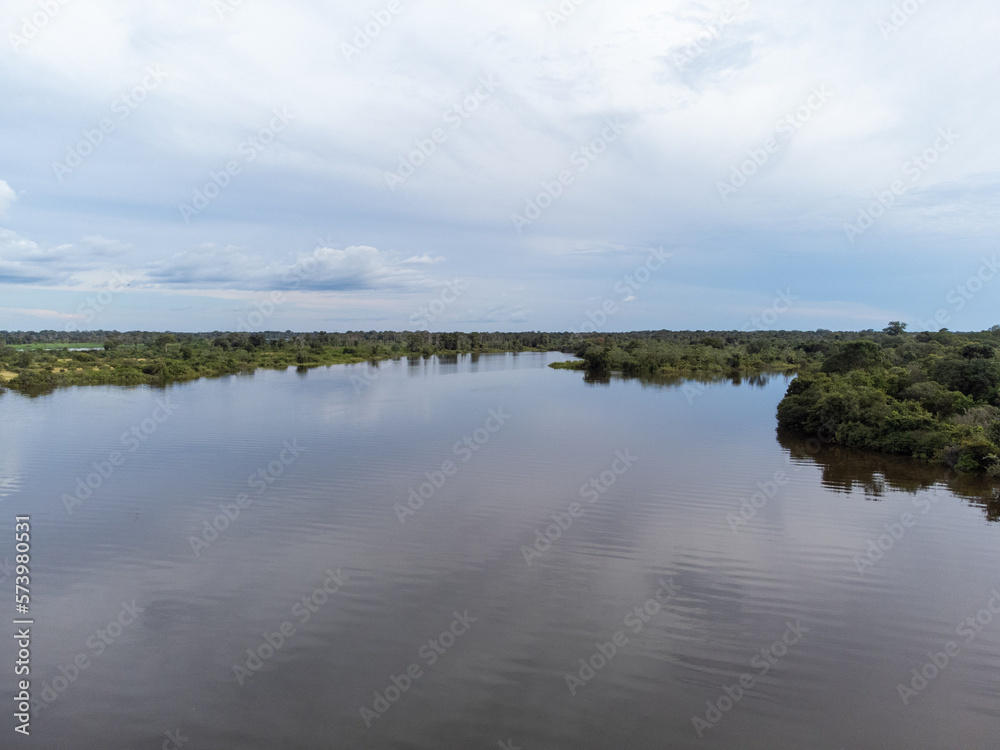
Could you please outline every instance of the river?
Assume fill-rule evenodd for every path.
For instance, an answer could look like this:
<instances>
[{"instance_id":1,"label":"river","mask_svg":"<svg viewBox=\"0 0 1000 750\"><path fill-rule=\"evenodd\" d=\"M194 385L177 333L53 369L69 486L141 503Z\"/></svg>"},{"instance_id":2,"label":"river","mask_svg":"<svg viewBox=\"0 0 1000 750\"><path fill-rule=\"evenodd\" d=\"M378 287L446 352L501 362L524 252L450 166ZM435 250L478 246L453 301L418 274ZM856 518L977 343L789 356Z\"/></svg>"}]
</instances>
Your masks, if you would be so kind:
<instances>
[{"instance_id":1,"label":"river","mask_svg":"<svg viewBox=\"0 0 1000 750\"><path fill-rule=\"evenodd\" d=\"M895 459L834 449L819 436L776 435L775 409L788 384L784 375L711 382L601 378L546 367L566 355L523 353L405 360L203 380L165 388L73 387L32 399L10 391L0 395L0 492L6 565L14 559L14 516L31 518L31 691L36 701L30 740L36 748L408 748L412 750L670 748L946 750L995 747L1000 725L1000 505L986 482ZM6 694L14 688L12 642L0 646ZM3 732L14 734L8 709Z\"/></svg>"}]
</instances>

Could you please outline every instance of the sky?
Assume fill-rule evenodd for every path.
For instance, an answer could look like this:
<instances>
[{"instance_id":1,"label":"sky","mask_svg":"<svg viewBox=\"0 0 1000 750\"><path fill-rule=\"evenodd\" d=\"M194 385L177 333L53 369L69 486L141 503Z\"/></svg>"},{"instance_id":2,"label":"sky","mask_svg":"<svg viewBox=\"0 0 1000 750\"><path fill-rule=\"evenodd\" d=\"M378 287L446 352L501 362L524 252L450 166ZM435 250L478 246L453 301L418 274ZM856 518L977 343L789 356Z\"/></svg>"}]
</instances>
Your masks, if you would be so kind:
<instances>
[{"instance_id":1,"label":"sky","mask_svg":"<svg viewBox=\"0 0 1000 750\"><path fill-rule=\"evenodd\" d=\"M538 330L563 331L819 329L862 330L901 320L913 330L979 330L1000 323L1000 137L999 7L992 0L644 2L528 0L476 3L400 0L345 2L229 0L5 0L0 15L0 330Z\"/></svg>"}]
</instances>

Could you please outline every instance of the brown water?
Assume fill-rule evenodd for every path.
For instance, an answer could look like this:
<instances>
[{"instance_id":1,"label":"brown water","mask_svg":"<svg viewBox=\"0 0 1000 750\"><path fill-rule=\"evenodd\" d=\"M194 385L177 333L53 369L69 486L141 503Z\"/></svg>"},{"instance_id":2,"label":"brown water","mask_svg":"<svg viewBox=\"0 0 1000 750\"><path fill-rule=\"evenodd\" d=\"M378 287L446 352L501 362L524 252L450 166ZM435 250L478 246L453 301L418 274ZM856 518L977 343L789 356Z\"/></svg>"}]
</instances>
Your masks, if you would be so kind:
<instances>
[{"instance_id":1,"label":"brown water","mask_svg":"<svg viewBox=\"0 0 1000 750\"><path fill-rule=\"evenodd\" d=\"M744 750L994 748L1000 727L1000 612L1000 525L990 485L908 462L835 450L810 437L776 435L774 412L788 382L784 376L715 383L598 379L545 367L563 355L525 353L256 374L155 389L78 388L30 399L8 392L0 397L1 556L13 558L13 516L30 514L32 526L32 692L53 700L36 713L29 742L15 735L10 710L3 717L4 748L161 748L179 730L186 748L740 748ZM13 691L13 647L9 638L0 647L4 692Z\"/></svg>"}]
</instances>

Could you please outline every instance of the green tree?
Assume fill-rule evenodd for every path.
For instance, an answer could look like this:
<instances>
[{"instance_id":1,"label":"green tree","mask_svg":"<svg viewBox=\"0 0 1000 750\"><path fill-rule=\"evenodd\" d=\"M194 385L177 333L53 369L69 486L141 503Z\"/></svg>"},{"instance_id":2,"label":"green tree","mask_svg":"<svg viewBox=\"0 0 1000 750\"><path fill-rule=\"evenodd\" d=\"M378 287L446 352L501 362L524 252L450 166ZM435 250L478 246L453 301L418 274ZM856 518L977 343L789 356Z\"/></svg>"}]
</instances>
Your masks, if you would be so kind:
<instances>
[{"instance_id":1,"label":"green tree","mask_svg":"<svg viewBox=\"0 0 1000 750\"><path fill-rule=\"evenodd\" d=\"M822 367L824 372L833 373L846 373L852 370L866 370L885 364L885 356L881 348L876 342L868 340L855 340L841 345L831 354L827 358Z\"/></svg>"},{"instance_id":2,"label":"green tree","mask_svg":"<svg viewBox=\"0 0 1000 750\"><path fill-rule=\"evenodd\" d=\"M421 351L424 346L426 341L425 336L422 332L410 332L407 337L407 346L410 352L417 353Z\"/></svg>"},{"instance_id":3,"label":"green tree","mask_svg":"<svg viewBox=\"0 0 1000 750\"><path fill-rule=\"evenodd\" d=\"M165 333L157 336L153 345L157 348L162 348L165 353L169 345L178 341L175 334Z\"/></svg>"},{"instance_id":4,"label":"green tree","mask_svg":"<svg viewBox=\"0 0 1000 750\"><path fill-rule=\"evenodd\" d=\"M963 347L960 353L963 358L968 359L990 359L996 357L996 349L988 344L977 344L973 343Z\"/></svg>"}]
</instances>

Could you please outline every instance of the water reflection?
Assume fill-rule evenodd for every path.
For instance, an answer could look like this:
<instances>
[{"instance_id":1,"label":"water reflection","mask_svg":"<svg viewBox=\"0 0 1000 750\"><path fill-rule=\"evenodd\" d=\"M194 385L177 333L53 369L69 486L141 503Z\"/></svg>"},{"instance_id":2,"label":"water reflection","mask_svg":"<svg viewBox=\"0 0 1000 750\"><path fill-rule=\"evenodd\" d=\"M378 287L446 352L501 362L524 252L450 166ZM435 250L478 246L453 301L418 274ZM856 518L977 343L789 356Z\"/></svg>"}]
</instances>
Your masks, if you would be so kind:
<instances>
[{"instance_id":1,"label":"water reflection","mask_svg":"<svg viewBox=\"0 0 1000 750\"><path fill-rule=\"evenodd\" d=\"M749 374L734 373L726 374L696 375L685 374L661 375L629 375L618 372L604 371L582 371L583 382L589 385L600 386L609 385L614 382L637 382L644 387L661 388L674 388L694 384L706 386L728 382L734 386L747 386L755 388L764 388L776 378L790 379L790 375L778 371Z\"/></svg>"},{"instance_id":2,"label":"water reflection","mask_svg":"<svg viewBox=\"0 0 1000 750\"><path fill-rule=\"evenodd\" d=\"M71 388L34 402L9 392L0 401L0 490L9 513L30 514L35 529L32 610L43 624L32 672L51 685L128 600L145 610L141 618L39 718L37 747L160 747L165 726L178 727L199 749L346 748L445 750L497 747L500 738L514 747L661 750L799 750L803 748L983 748L995 746L1000 628L985 629L915 706L901 703L895 685L955 634L955 625L992 600L998 530L969 501L997 516L975 481L901 459L822 448L799 436L775 436L775 410L789 379L783 374L699 379L599 377L548 368L566 355L527 353L400 360L279 372L189 382L170 389ZM145 421L168 395L178 410L70 515L61 498L121 446L120 435ZM753 667L753 659L799 619L809 632L700 738L691 723ZM939 495L934 511L862 574L854 559L914 505L907 491ZM428 668L370 728L358 714L412 662ZM447 628L456 609L479 619L432 667L419 656L421 645ZM324 580L326 568L343 569L349 585L302 621L291 609ZM241 684L233 668L291 617L296 632ZM574 694L565 679L625 627L628 641ZM512 416L465 461L454 447L485 424L492 408ZM636 630L622 619L656 595L663 580L678 592ZM231 504L263 469L274 481L236 516ZM747 511L754 493L781 472L788 480ZM286 440L304 449L294 464L281 465ZM638 458L625 474L613 473L619 451ZM425 482L414 516L397 512ZM590 502L580 490L598 480L606 491ZM208 549L190 544L220 530Z\"/></svg>"},{"instance_id":3,"label":"water reflection","mask_svg":"<svg viewBox=\"0 0 1000 750\"><path fill-rule=\"evenodd\" d=\"M970 474L900 456L859 451L825 443L817 450L818 440L778 429L777 440L795 462L812 462L822 469L822 484L833 491L845 493L861 490L867 499L878 501L886 495L887 489L903 491L912 494L937 488L941 488L983 509L990 522L1000 521L1000 493L995 483L981 474Z\"/></svg>"},{"instance_id":4,"label":"water reflection","mask_svg":"<svg viewBox=\"0 0 1000 750\"><path fill-rule=\"evenodd\" d=\"M877 501L885 497L888 490L901 490L912 494L936 488L941 488L981 508L990 522L1000 521L1000 489L994 481L981 474L962 473L946 467L926 463L906 457L858 451L820 441L813 437L778 430L778 441L794 462L811 462L822 468L822 485L836 492L849 493L859 489L868 500ZM582 371L581 376L585 385L607 387L620 382L637 382L644 388L681 388L686 390L689 399L713 385L728 383L735 387L765 388L774 381L789 382L793 376L784 372L698 376L678 375L637 376L607 371Z\"/></svg>"}]
</instances>

